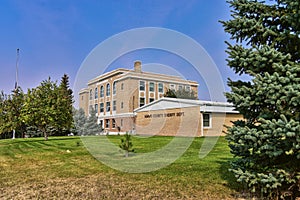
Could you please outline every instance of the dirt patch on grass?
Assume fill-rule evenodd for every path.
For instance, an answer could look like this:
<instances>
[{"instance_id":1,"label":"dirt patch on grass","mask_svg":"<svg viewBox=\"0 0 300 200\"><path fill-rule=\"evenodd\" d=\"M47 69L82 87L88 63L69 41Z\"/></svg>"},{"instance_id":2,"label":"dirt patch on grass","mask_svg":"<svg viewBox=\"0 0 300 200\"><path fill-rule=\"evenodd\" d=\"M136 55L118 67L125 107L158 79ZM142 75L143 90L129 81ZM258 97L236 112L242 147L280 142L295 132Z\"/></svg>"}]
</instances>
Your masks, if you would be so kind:
<instances>
[{"instance_id":1,"label":"dirt patch on grass","mask_svg":"<svg viewBox=\"0 0 300 200\"><path fill-rule=\"evenodd\" d=\"M80 178L58 178L20 184L13 186L0 187L0 198L3 199L220 199L219 195L215 196L207 193L199 187L198 190L187 187L183 188L178 185L155 179L151 178L148 180L138 180L130 181L127 177L117 176L113 174L110 175L99 174L95 175L92 175ZM234 199L232 198L225 197L221 199Z\"/></svg>"}]
</instances>

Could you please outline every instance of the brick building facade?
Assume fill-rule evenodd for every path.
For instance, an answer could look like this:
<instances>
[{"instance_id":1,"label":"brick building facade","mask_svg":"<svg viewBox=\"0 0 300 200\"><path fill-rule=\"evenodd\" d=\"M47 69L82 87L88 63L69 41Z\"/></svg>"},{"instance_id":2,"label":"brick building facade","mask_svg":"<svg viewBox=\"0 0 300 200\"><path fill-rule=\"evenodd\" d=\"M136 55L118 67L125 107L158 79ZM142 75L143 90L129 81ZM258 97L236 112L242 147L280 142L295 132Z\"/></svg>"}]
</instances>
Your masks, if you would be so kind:
<instances>
[{"instance_id":1,"label":"brick building facade","mask_svg":"<svg viewBox=\"0 0 300 200\"><path fill-rule=\"evenodd\" d=\"M134 111L136 109L149 104L163 97L163 96L168 89L179 90L183 89L193 91L196 96L198 95L198 83L195 81L185 80L180 77L146 72L142 72L142 66L140 61L135 61L133 70L125 69L117 69L97 77L89 81L86 88L79 91L79 107L84 109L87 116L91 106L96 110L99 124L105 131L112 132L122 132L135 130L136 119Z\"/></svg>"}]
</instances>

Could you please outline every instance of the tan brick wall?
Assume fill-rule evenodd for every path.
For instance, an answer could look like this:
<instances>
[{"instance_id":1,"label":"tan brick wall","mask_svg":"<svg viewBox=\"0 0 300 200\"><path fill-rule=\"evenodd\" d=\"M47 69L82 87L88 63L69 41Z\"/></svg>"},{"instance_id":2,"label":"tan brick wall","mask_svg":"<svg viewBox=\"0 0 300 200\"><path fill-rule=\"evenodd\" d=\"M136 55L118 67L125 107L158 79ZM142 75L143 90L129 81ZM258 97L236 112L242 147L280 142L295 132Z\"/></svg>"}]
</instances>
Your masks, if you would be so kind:
<instances>
[{"instance_id":1,"label":"tan brick wall","mask_svg":"<svg viewBox=\"0 0 300 200\"><path fill-rule=\"evenodd\" d=\"M195 135L200 136L200 110L198 106L193 107L185 108L179 108L164 110L158 110L147 112L138 112L136 119L136 130L137 134L156 135L163 135L172 136L176 135L181 136L193 136Z\"/></svg>"},{"instance_id":2,"label":"tan brick wall","mask_svg":"<svg viewBox=\"0 0 300 200\"><path fill-rule=\"evenodd\" d=\"M210 113L211 115L211 128L205 128L204 126L204 132L203 130L204 136L216 136L225 135L225 133L224 132L228 129L224 126L232 126L231 120L232 121L234 121L238 119L242 119L242 115L238 114L228 113Z\"/></svg>"},{"instance_id":3,"label":"tan brick wall","mask_svg":"<svg viewBox=\"0 0 300 200\"><path fill-rule=\"evenodd\" d=\"M86 117L88 114L88 105L89 99L88 101L89 95L89 93L87 92L83 92L79 94L79 108L81 108L84 110Z\"/></svg>"},{"instance_id":4,"label":"tan brick wall","mask_svg":"<svg viewBox=\"0 0 300 200\"><path fill-rule=\"evenodd\" d=\"M160 110L140 112L137 113L136 122L136 128L137 134L154 135L163 135L172 136L176 135L183 136L194 136L195 133L197 137L201 136L202 118L199 105L194 107L182 108L169 109L165 110ZM225 125L232 126L231 121L235 121L239 119L242 119L242 115L238 114L224 113L210 113L211 117L211 128L203 128L203 136L217 136L224 135L226 130ZM185 113L183 114L176 114L178 113ZM170 117L167 117L169 113Z\"/></svg>"},{"instance_id":5,"label":"tan brick wall","mask_svg":"<svg viewBox=\"0 0 300 200\"><path fill-rule=\"evenodd\" d=\"M127 113L131 112L132 113L134 109L138 108L138 80L134 79L127 79L117 82L117 93L115 96L115 98L117 102L117 114L122 113ZM121 108L121 105L123 101L123 108ZM122 91L121 87L123 83L123 89Z\"/></svg>"}]
</instances>

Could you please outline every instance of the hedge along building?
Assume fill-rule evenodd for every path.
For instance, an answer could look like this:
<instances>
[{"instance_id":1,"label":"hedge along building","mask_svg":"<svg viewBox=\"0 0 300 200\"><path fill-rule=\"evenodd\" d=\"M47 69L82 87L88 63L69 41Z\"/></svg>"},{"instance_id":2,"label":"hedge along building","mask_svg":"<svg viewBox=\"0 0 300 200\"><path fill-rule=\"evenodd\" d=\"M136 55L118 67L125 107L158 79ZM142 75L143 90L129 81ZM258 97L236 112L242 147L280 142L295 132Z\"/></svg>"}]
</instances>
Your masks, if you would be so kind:
<instances>
[{"instance_id":1,"label":"hedge along building","mask_svg":"<svg viewBox=\"0 0 300 200\"><path fill-rule=\"evenodd\" d=\"M135 110L136 116L136 133L140 135L158 135L181 136L218 136L223 134L226 130L226 126L231 126L232 122L242 118L242 115L238 113L230 103L195 100L180 99L172 98L162 98L158 100Z\"/></svg>"},{"instance_id":2,"label":"hedge along building","mask_svg":"<svg viewBox=\"0 0 300 200\"><path fill-rule=\"evenodd\" d=\"M79 93L79 107L84 109L85 113L88 115L91 106L96 110L98 118L98 122L107 132L122 132L135 130L135 115L134 110L149 104L163 97L165 93L168 89L177 90L185 89L193 92L198 99L198 83L195 81L185 80L180 77L146 72L142 72L142 66L140 61L135 61L133 70L125 69L120 68L109 72L88 81L87 88L82 89Z\"/></svg>"}]
</instances>

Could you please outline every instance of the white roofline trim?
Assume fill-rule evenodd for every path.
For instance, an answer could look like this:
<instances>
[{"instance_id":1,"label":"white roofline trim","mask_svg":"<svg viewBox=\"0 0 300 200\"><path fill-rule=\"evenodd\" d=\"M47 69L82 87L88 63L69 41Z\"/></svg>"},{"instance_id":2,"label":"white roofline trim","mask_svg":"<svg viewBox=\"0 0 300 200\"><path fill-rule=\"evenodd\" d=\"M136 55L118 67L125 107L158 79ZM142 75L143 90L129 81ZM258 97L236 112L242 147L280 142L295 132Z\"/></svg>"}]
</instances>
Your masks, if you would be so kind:
<instances>
[{"instance_id":1,"label":"white roofline trim","mask_svg":"<svg viewBox=\"0 0 300 200\"><path fill-rule=\"evenodd\" d=\"M201 100L196 100L184 99L172 98L164 97L162 98L157 100L141 107L134 110L134 112L138 112L143 110L146 108L158 103L162 101L169 102L173 102L178 103L187 104L191 106L200 106L200 111L205 112L223 112L238 113L238 111L235 111L234 108L233 104L226 102L205 101Z\"/></svg>"},{"instance_id":2,"label":"white roofline trim","mask_svg":"<svg viewBox=\"0 0 300 200\"><path fill-rule=\"evenodd\" d=\"M131 78L141 80L154 81L159 82L170 83L174 83L194 86L198 86L200 85L196 82L191 80L187 80L181 79L183 80L178 79L176 80L168 79L164 79L164 77L159 78L143 77L138 76L134 75L124 75L124 76L117 79L114 81L120 81Z\"/></svg>"}]
</instances>

